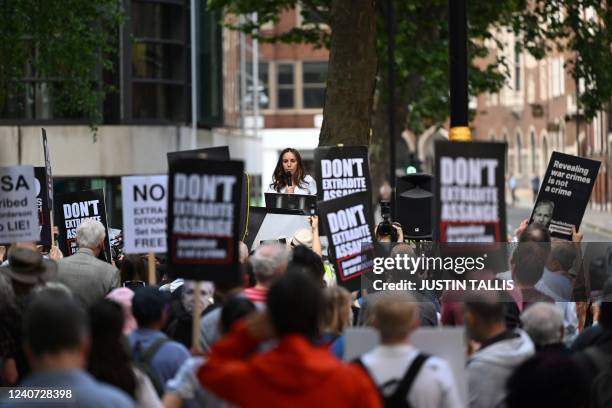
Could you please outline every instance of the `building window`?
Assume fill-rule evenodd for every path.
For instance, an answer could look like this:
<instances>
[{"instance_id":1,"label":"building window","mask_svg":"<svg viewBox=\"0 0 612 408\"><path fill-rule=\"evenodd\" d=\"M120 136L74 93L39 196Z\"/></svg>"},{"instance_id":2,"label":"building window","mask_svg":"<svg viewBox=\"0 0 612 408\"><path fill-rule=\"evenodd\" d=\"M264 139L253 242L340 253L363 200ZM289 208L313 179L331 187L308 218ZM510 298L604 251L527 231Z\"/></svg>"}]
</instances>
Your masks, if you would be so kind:
<instances>
[{"instance_id":1,"label":"building window","mask_svg":"<svg viewBox=\"0 0 612 408\"><path fill-rule=\"evenodd\" d=\"M517 131L516 136L515 134L516 142L516 162L517 166L516 171L519 175L521 173L523 169L522 158L522 149L521 134Z\"/></svg>"},{"instance_id":2,"label":"building window","mask_svg":"<svg viewBox=\"0 0 612 408\"><path fill-rule=\"evenodd\" d=\"M536 149L535 134L532 130L530 134L531 152L531 162L532 172L533 174L537 173L536 162Z\"/></svg>"},{"instance_id":3,"label":"building window","mask_svg":"<svg viewBox=\"0 0 612 408\"><path fill-rule=\"evenodd\" d=\"M258 67L258 71L259 81L258 80L259 88L258 87L259 94L260 108L265 109L269 107L269 89L268 62L260 62Z\"/></svg>"},{"instance_id":4,"label":"building window","mask_svg":"<svg viewBox=\"0 0 612 408\"><path fill-rule=\"evenodd\" d=\"M295 9L296 15L296 26L304 28L318 27L319 28L328 29L328 26L325 20L330 18L330 6L314 5L306 7L298 2Z\"/></svg>"},{"instance_id":5,"label":"building window","mask_svg":"<svg viewBox=\"0 0 612 408\"><path fill-rule=\"evenodd\" d=\"M277 107L280 109L291 109L295 107L295 89L294 66L293 64L282 63L277 65Z\"/></svg>"},{"instance_id":6,"label":"building window","mask_svg":"<svg viewBox=\"0 0 612 408\"><path fill-rule=\"evenodd\" d=\"M258 62L258 77L257 87L260 110L269 108L269 77L268 70L269 64L266 62ZM252 106L252 103L254 95L254 86L252 82L252 77L253 69L252 62L248 62L246 65L246 70L247 88L245 105L248 107Z\"/></svg>"},{"instance_id":7,"label":"building window","mask_svg":"<svg viewBox=\"0 0 612 408\"><path fill-rule=\"evenodd\" d=\"M508 174L509 170L512 172L511 167L512 169L512 166L510 162L510 153L508 143L508 137L507 135L504 131L502 134L502 142L506 144L505 153L506 154L505 161L505 174Z\"/></svg>"},{"instance_id":8,"label":"building window","mask_svg":"<svg viewBox=\"0 0 612 408\"><path fill-rule=\"evenodd\" d=\"M548 142L547 137L543 135L542 138L542 150L543 154L542 161L542 168L546 169L547 163L549 159L548 146Z\"/></svg>"},{"instance_id":9,"label":"building window","mask_svg":"<svg viewBox=\"0 0 612 408\"><path fill-rule=\"evenodd\" d=\"M303 70L302 80L303 88L303 108L322 108L324 104L326 83L327 71L328 66L326 62L303 62L302 66Z\"/></svg>"},{"instance_id":10,"label":"building window","mask_svg":"<svg viewBox=\"0 0 612 408\"><path fill-rule=\"evenodd\" d=\"M219 22L222 21L222 10L208 10L207 2L196 2L198 10L197 17L197 23L199 39L197 47L198 80L196 85L198 93L198 125L207 127L222 126L223 122L223 57L223 28Z\"/></svg>"},{"instance_id":11,"label":"building window","mask_svg":"<svg viewBox=\"0 0 612 408\"><path fill-rule=\"evenodd\" d=\"M153 1L134 1L130 2L129 17L124 40L128 42L127 47L131 61L125 61L128 68L130 63L123 91L128 94L127 103L131 97L131 103L125 106L124 117L128 120L184 122L190 119L189 98L190 94L189 47L189 27L188 10L184 1L168 3Z\"/></svg>"},{"instance_id":12,"label":"building window","mask_svg":"<svg viewBox=\"0 0 612 408\"><path fill-rule=\"evenodd\" d=\"M301 8L301 26L308 25L321 25L325 24L324 16L326 12L325 8L321 6L317 6L316 11L305 7Z\"/></svg>"},{"instance_id":13,"label":"building window","mask_svg":"<svg viewBox=\"0 0 612 408\"><path fill-rule=\"evenodd\" d=\"M4 97L0 102L0 119L20 120L47 120L51 119L85 121L87 115L81 111L72 111L65 108L67 105L64 83L60 80L46 81L35 79L30 72L26 72L27 79L19 82L15 82ZM25 70L31 71L29 67Z\"/></svg>"},{"instance_id":14,"label":"building window","mask_svg":"<svg viewBox=\"0 0 612 408\"><path fill-rule=\"evenodd\" d=\"M521 62L520 47L517 41L514 48L514 91L517 92L521 91Z\"/></svg>"}]
</instances>

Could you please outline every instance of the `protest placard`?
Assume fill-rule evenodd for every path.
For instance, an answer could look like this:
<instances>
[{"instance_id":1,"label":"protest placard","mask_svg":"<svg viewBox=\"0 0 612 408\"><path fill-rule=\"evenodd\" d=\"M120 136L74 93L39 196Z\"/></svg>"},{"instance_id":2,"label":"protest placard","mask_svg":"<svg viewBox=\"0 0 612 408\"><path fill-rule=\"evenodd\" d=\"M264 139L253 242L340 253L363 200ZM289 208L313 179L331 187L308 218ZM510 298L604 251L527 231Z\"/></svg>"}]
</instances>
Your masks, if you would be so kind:
<instances>
[{"instance_id":1,"label":"protest placard","mask_svg":"<svg viewBox=\"0 0 612 408\"><path fill-rule=\"evenodd\" d=\"M502 242L506 240L505 176L504 178L506 143L480 142L462 143L443 141L438 141L435 145L435 213L436 237L439 242L466 242L487 243Z\"/></svg>"},{"instance_id":2,"label":"protest placard","mask_svg":"<svg viewBox=\"0 0 612 408\"><path fill-rule=\"evenodd\" d=\"M65 256L69 256L75 253L78 249L76 238L76 228L83 222L87 220L93 220L100 221L103 225L106 232L104 240L104 247L99 258L100 258L110 263L112 261L105 204L104 195L104 191L100 189L96 190L90 190L61 194L56 197L57 202L59 206L59 214L58 225L60 237L58 243L60 248Z\"/></svg>"},{"instance_id":3,"label":"protest placard","mask_svg":"<svg viewBox=\"0 0 612 408\"><path fill-rule=\"evenodd\" d=\"M167 152L167 158L168 162L175 160L186 158L194 158L198 157L202 158L222 160L230 160L229 146L216 146L214 147L203 148L197 149L187 150L172 152Z\"/></svg>"},{"instance_id":4,"label":"protest placard","mask_svg":"<svg viewBox=\"0 0 612 408\"><path fill-rule=\"evenodd\" d=\"M324 201L358 192L371 191L370 176L368 162L368 150L366 146L324 146L318 147L315 151L315 169L317 188L317 197L319 201Z\"/></svg>"},{"instance_id":5,"label":"protest placard","mask_svg":"<svg viewBox=\"0 0 612 408\"><path fill-rule=\"evenodd\" d=\"M0 242L5 243L9 243L27 241L38 241L40 237L38 218L38 212L36 198L36 188L35 183L34 170L32 166L0 167Z\"/></svg>"},{"instance_id":6,"label":"protest placard","mask_svg":"<svg viewBox=\"0 0 612 408\"><path fill-rule=\"evenodd\" d=\"M329 241L329 258L335 269L340 285L356 290L360 285L359 277L363 274L372 270L374 254L373 246L374 236L372 229L373 221L369 196L366 192L361 192L342 197L318 202L319 215L323 223Z\"/></svg>"},{"instance_id":7,"label":"protest placard","mask_svg":"<svg viewBox=\"0 0 612 408\"><path fill-rule=\"evenodd\" d=\"M52 244L52 237L50 213L48 189L48 175L46 167L34 167L36 192L36 198L38 211L38 215L40 234L39 243L44 246L49 248Z\"/></svg>"},{"instance_id":8,"label":"protest placard","mask_svg":"<svg viewBox=\"0 0 612 408\"><path fill-rule=\"evenodd\" d=\"M47 185L48 199L48 208L51 209L53 208L53 182L51 166L50 156L46 131L43 127L42 130L42 138L45 166L47 174L47 182L46 187Z\"/></svg>"},{"instance_id":9,"label":"protest placard","mask_svg":"<svg viewBox=\"0 0 612 408\"><path fill-rule=\"evenodd\" d=\"M597 161L553 151L530 218L530 223L535 222L539 224L550 231L552 237L568 240L572 240L572 225L578 231L594 185L596 180L601 163Z\"/></svg>"},{"instance_id":10,"label":"protest placard","mask_svg":"<svg viewBox=\"0 0 612 408\"><path fill-rule=\"evenodd\" d=\"M168 162L185 158L215 159L216 160L231 160L230 155L229 146L216 146L212 147L172 152L167 153L167 158ZM240 207L240 237L242 238L246 237L247 229L247 222L249 202L250 197L248 193L249 183L249 176L245 171L242 176L242 187Z\"/></svg>"},{"instance_id":11,"label":"protest placard","mask_svg":"<svg viewBox=\"0 0 612 408\"><path fill-rule=\"evenodd\" d=\"M192 280L222 281L235 279L239 273L238 254L239 228L239 207L244 164L240 161L226 161L195 159L182 159L169 162L170 170L168 184L168 260L170 269L176 276Z\"/></svg>"},{"instance_id":12,"label":"protest placard","mask_svg":"<svg viewBox=\"0 0 612 408\"><path fill-rule=\"evenodd\" d=\"M166 233L167 221L166 213L167 209L167 175L158 175L156 176L130 176L122 177L123 230L124 252L137 254L142 253L166 253L167 237Z\"/></svg>"}]
</instances>

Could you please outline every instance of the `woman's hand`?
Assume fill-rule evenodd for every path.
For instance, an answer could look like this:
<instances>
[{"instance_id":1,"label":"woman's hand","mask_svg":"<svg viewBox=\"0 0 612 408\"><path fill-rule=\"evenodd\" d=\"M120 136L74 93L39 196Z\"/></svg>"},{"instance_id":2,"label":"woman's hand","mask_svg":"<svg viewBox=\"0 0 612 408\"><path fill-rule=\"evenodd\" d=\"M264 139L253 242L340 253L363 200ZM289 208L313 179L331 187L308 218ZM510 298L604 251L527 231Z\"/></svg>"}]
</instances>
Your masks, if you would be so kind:
<instances>
[{"instance_id":1,"label":"woman's hand","mask_svg":"<svg viewBox=\"0 0 612 408\"><path fill-rule=\"evenodd\" d=\"M309 219L309 224L310 222L312 232L318 232L319 223L318 216L314 215L316 216L310 216Z\"/></svg>"},{"instance_id":2,"label":"woman's hand","mask_svg":"<svg viewBox=\"0 0 612 408\"><path fill-rule=\"evenodd\" d=\"M287 186L287 188L286 192L292 194L294 193L295 187L294 185L290 186Z\"/></svg>"}]
</instances>

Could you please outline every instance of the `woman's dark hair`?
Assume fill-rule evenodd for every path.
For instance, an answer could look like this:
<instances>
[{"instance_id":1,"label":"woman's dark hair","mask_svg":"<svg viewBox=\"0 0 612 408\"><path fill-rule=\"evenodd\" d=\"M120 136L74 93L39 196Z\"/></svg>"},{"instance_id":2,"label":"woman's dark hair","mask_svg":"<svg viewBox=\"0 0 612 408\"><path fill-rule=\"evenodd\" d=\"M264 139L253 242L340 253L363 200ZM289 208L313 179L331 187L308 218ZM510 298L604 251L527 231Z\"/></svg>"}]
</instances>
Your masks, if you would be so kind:
<instances>
[{"instance_id":1,"label":"woman's dark hair","mask_svg":"<svg viewBox=\"0 0 612 408\"><path fill-rule=\"evenodd\" d=\"M324 264L320 256L315 253L309 248L303 245L299 245L294 248L292 253L292 257L289 265L301 267L319 284L324 288L324 275L325 273Z\"/></svg>"},{"instance_id":2,"label":"woman's dark hair","mask_svg":"<svg viewBox=\"0 0 612 408\"><path fill-rule=\"evenodd\" d=\"M229 332L235 322L256 311L256 308L253 302L246 298L241 296L234 296L223 303L220 319L220 328L222 333L224 334Z\"/></svg>"},{"instance_id":3,"label":"woman's dark hair","mask_svg":"<svg viewBox=\"0 0 612 408\"><path fill-rule=\"evenodd\" d=\"M122 261L121 264L120 274L122 283L128 281L147 281L147 276L145 264L144 259L137 255L126 255Z\"/></svg>"},{"instance_id":4,"label":"woman's dark hair","mask_svg":"<svg viewBox=\"0 0 612 408\"><path fill-rule=\"evenodd\" d=\"M273 174L273 181L271 185L274 189L278 192L287 185L286 180L285 172L283 168L283 156L287 153L292 153L296 158L297 164L297 168L293 178L297 185L302 185L304 181L306 175L301 156L297 150L292 148L286 148L280 153L278 161Z\"/></svg>"},{"instance_id":5,"label":"woman's dark hair","mask_svg":"<svg viewBox=\"0 0 612 408\"><path fill-rule=\"evenodd\" d=\"M319 335L320 323L324 304L322 287L299 267L289 266L285 274L274 283L267 294L267 308L277 334L281 337L291 334L300 334L312 340L317 339Z\"/></svg>"},{"instance_id":6,"label":"woman's dark hair","mask_svg":"<svg viewBox=\"0 0 612 408\"><path fill-rule=\"evenodd\" d=\"M122 342L122 332L124 317L121 306L114 302L104 299L91 306L90 313L91 348L88 364L88 370L96 379L115 386L135 398L136 378L127 352Z\"/></svg>"}]
</instances>

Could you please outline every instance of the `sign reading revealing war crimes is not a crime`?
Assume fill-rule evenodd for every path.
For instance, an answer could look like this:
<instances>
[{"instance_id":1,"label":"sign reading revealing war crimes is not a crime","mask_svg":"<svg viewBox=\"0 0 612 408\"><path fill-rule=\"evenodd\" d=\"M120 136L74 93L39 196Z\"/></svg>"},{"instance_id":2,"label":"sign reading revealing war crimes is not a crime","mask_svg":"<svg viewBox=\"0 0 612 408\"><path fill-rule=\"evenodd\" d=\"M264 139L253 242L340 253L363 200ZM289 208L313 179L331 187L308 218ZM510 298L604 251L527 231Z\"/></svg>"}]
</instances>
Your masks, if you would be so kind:
<instances>
[{"instance_id":1,"label":"sign reading revealing war crimes is not a crime","mask_svg":"<svg viewBox=\"0 0 612 408\"><path fill-rule=\"evenodd\" d=\"M240 161L230 161L208 160L188 158L169 162L168 240L169 266L177 276L192 280L224 281L235 278L239 272L238 257L239 223L239 206L241 196L244 164Z\"/></svg>"},{"instance_id":2,"label":"sign reading revealing war crimes is not a crime","mask_svg":"<svg viewBox=\"0 0 612 408\"><path fill-rule=\"evenodd\" d=\"M330 259L336 271L339 284L352 289L357 289L360 285L359 277L365 273L372 270L374 256L372 227L373 223L369 197L366 191L330 200L318 202L318 209L328 236Z\"/></svg>"},{"instance_id":3,"label":"sign reading revealing war crimes is not a crime","mask_svg":"<svg viewBox=\"0 0 612 408\"><path fill-rule=\"evenodd\" d=\"M472 242L489 243L506 241L505 180L504 173L506 144L485 142L462 143L443 141L435 143L435 186L437 235L439 242Z\"/></svg>"},{"instance_id":4,"label":"sign reading revealing war crimes is not a crime","mask_svg":"<svg viewBox=\"0 0 612 408\"><path fill-rule=\"evenodd\" d=\"M572 227L579 228L598 174L601 163L598 161L553 151L530 218L530 223L535 222L550 230L551 237L572 240Z\"/></svg>"}]
</instances>

